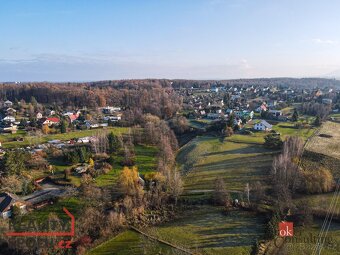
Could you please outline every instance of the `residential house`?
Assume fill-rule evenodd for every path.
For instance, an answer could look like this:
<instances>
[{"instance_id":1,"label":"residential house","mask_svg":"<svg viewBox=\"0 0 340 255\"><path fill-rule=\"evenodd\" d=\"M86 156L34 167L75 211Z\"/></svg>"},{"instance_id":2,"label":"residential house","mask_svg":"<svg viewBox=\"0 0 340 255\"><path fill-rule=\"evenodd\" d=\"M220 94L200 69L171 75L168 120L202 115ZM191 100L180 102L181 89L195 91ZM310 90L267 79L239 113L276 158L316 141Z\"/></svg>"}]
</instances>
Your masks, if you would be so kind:
<instances>
[{"instance_id":1,"label":"residential house","mask_svg":"<svg viewBox=\"0 0 340 255\"><path fill-rule=\"evenodd\" d=\"M255 122L254 129L255 130L268 131L272 129L272 125L267 122L268 121L262 120L260 122L256 123Z\"/></svg>"},{"instance_id":2,"label":"residential house","mask_svg":"<svg viewBox=\"0 0 340 255\"><path fill-rule=\"evenodd\" d=\"M16 118L12 116L7 116L3 118L3 121L13 123L17 120L14 119Z\"/></svg>"},{"instance_id":3,"label":"residential house","mask_svg":"<svg viewBox=\"0 0 340 255\"><path fill-rule=\"evenodd\" d=\"M323 94L321 90L319 89L314 92L314 97L318 97L322 95Z\"/></svg>"},{"instance_id":4,"label":"residential house","mask_svg":"<svg viewBox=\"0 0 340 255\"><path fill-rule=\"evenodd\" d=\"M38 112L36 115L36 119L38 119L38 120L42 118L43 117L42 113Z\"/></svg>"},{"instance_id":5,"label":"residential house","mask_svg":"<svg viewBox=\"0 0 340 255\"><path fill-rule=\"evenodd\" d=\"M217 113L208 113L207 116L207 118L212 119L219 119L221 116L221 114Z\"/></svg>"},{"instance_id":6,"label":"residential house","mask_svg":"<svg viewBox=\"0 0 340 255\"><path fill-rule=\"evenodd\" d=\"M323 104L330 105L332 104L332 99L327 98L323 98L322 101Z\"/></svg>"},{"instance_id":7,"label":"residential house","mask_svg":"<svg viewBox=\"0 0 340 255\"><path fill-rule=\"evenodd\" d=\"M12 210L13 206L17 206L20 210L24 211L26 209L26 205L24 201L22 200L17 196L13 194L5 192L0 194L0 216L3 218L8 218L12 216Z\"/></svg>"},{"instance_id":8,"label":"residential house","mask_svg":"<svg viewBox=\"0 0 340 255\"><path fill-rule=\"evenodd\" d=\"M254 112L252 111L242 110L244 111L235 111L235 115L240 118L243 119L244 119L248 120L253 118Z\"/></svg>"},{"instance_id":9,"label":"residential house","mask_svg":"<svg viewBox=\"0 0 340 255\"><path fill-rule=\"evenodd\" d=\"M109 106L102 108L102 112L105 114L112 114L112 113L121 111L121 108L119 107L114 107Z\"/></svg>"},{"instance_id":10,"label":"residential house","mask_svg":"<svg viewBox=\"0 0 340 255\"><path fill-rule=\"evenodd\" d=\"M121 116L123 115L120 114L118 114L114 116L106 116L102 119L105 121L117 122L121 120Z\"/></svg>"},{"instance_id":11,"label":"residential house","mask_svg":"<svg viewBox=\"0 0 340 255\"><path fill-rule=\"evenodd\" d=\"M200 110L199 113L201 116L207 115L206 114L205 110Z\"/></svg>"},{"instance_id":12,"label":"residential house","mask_svg":"<svg viewBox=\"0 0 340 255\"><path fill-rule=\"evenodd\" d=\"M269 113L274 117L278 117L282 115L282 112L278 110L269 110Z\"/></svg>"},{"instance_id":13,"label":"residential house","mask_svg":"<svg viewBox=\"0 0 340 255\"><path fill-rule=\"evenodd\" d=\"M46 118L46 119L43 123L43 125L47 125L49 126L54 125L58 125L60 123L60 119L57 117L48 117L50 118Z\"/></svg>"},{"instance_id":14,"label":"residential house","mask_svg":"<svg viewBox=\"0 0 340 255\"><path fill-rule=\"evenodd\" d=\"M6 133L11 133L13 134L17 132L17 125L16 125L11 122L11 123L8 122L6 123L7 122L3 123L1 127L0 126L0 131Z\"/></svg>"},{"instance_id":15,"label":"residential house","mask_svg":"<svg viewBox=\"0 0 340 255\"><path fill-rule=\"evenodd\" d=\"M78 138L77 143L89 143L90 141L90 137L81 137L83 138Z\"/></svg>"},{"instance_id":16,"label":"residential house","mask_svg":"<svg viewBox=\"0 0 340 255\"><path fill-rule=\"evenodd\" d=\"M4 102L4 107L9 108L7 107L12 107L13 105L14 104L10 101L8 100Z\"/></svg>"},{"instance_id":17,"label":"residential house","mask_svg":"<svg viewBox=\"0 0 340 255\"><path fill-rule=\"evenodd\" d=\"M276 107L277 103L277 100L271 100L267 102L267 105L269 108Z\"/></svg>"},{"instance_id":18,"label":"residential house","mask_svg":"<svg viewBox=\"0 0 340 255\"><path fill-rule=\"evenodd\" d=\"M233 109L228 108L228 109L225 110L225 113L229 115L233 113Z\"/></svg>"},{"instance_id":19,"label":"residential house","mask_svg":"<svg viewBox=\"0 0 340 255\"><path fill-rule=\"evenodd\" d=\"M17 111L14 109L10 107L11 108L7 108L6 111L7 115L14 115Z\"/></svg>"},{"instance_id":20,"label":"residential house","mask_svg":"<svg viewBox=\"0 0 340 255\"><path fill-rule=\"evenodd\" d=\"M74 122L79 116L78 114L73 114L73 113L69 115L68 116L70 123Z\"/></svg>"},{"instance_id":21,"label":"residential house","mask_svg":"<svg viewBox=\"0 0 340 255\"><path fill-rule=\"evenodd\" d=\"M241 118L236 117L234 120L234 125L237 126L241 126L242 122Z\"/></svg>"},{"instance_id":22,"label":"residential house","mask_svg":"<svg viewBox=\"0 0 340 255\"><path fill-rule=\"evenodd\" d=\"M87 129L96 128L100 127L99 126L99 124L98 123L94 123L90 121L86 121L84 122Z\"/></svg>"},{"instance_id":23,"label":"residential house","mask_svg":"<svg viewBox=\"0 0 340 255\"><path fill-rule=\"evenodd\" d=\"M267 107L265 103L262 104L262 105L255 109L255 112L260 113L263 111L267 111Z\"/></svg>"},{"instance_id":24,"label":"residential house","mask_svg":"<svg viewBox=\"0 0 340 255\"><path fill-rule=\"evenodd\" d=\"M47 116L51 116L56 115L56 114L55 110L48 109L46 112Z\"/></svg>"}]
</instances>

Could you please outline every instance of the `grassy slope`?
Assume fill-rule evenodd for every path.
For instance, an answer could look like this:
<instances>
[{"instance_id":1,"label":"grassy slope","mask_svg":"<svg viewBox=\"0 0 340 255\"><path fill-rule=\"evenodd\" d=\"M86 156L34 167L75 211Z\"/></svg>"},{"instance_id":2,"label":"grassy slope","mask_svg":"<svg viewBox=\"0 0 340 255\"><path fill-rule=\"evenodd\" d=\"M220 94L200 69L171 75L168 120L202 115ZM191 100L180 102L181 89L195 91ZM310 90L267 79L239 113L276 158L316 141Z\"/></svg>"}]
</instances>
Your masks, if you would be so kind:
<instances>
[{"instance_id":1,"label":"grassy slope","mask_svg":"<svg viewBox=\"0 0 340 255\"><path fill-rule=\"evenodd\" d=\"M337 123L328 121L324 123L323 124L319 132L321 134L328 135L331 137L325 137L315 136L308 142L307 147L306 145L307 150L322 154L339 159L340 159L340 142L339 144L340 136L340 123Z\"/></svg>"},{"instance_id":2,"label":"grassy slope","mask_svg":"<svg viewBox=\"0 0 340 255\"><path fill-rule=\"evenodd\" d=\"M314 128L307 129L303 128L302 129L298 129L294 127L295 123L287 122L283 122L279 123L275 124L277 125L273 125L273 130L277 131L277 132L281 133L281 134L283 138L287 136L299 136L303 138L305 140L312 135L315 130Z\"/></svg>"},{"instance_id":3,"label":"grassy slope","mask_svg":"<svg viewBox=\"0 0 340 255\"><path fill-rule=\"evenodd\" d=\"M167 223L159 227L145 230L154 236L157 236L162 239L178 245L195 251L196 250L201 254L249 254L255 239L260 237L264 230L263 225L263 218L259 217L252 213L239 211L230 212L227 216L221 213L220 208L211 206L200 206L199 208L184 212L183 217L173 222Z\"/></svg>"},{"instance_id":4,"label":"grassy slope","mask_svg":"<svg viewBox=\"0 0 340 255\"><path fill-rule=\"evenodd\" d=\"M152 241L133 231L126 231L93 249L87 255L109 255L113 254L117 255L150 254L174 254L172 248L166 245L156 242ZM183 254L176 251L176 254Z\"/></svg>"},{"instance_id":5,"label":"grassy slope","mask_svg":"<svg viewBox=\"0 0 340 255\"><path fill-rule=\"evenodd\" d=\"M209 190L213 189L214 181L217 177L222 176L225 180L228 189L233 190L243 190L246 183L251 181L262 180L270 168L272 157L272 153L264 148L260 145L249 143L230 142L228 139L222 143L219 138L213 137L198 137L182 148L177 157L179 164L184 168L193 161L192 166L185 179L185 191Z\"/></svg>"},{"instance_id":6,"label":"grassy slope","mask_svg":"<svg viewBox=\"0 0 340 255\"><path fill-rule=\"evenodd\" d=\"M340 178L340 169L339 146L340 128L340 124L336 123L329 122L325 122L320 129L319 133L332 135L332 138L330 138L315 136L309 140L306 146L306 150L302 159L302 167L313 170L322 166L331 171L335 179ZM321 210L327 210L332 200L333 192L331 193L310 195L306 195L297 199L299 201L306 202L308 201L312 207ZM336 205L338 210L340 208L340 201Z\"/></svg>"},{"instance_id":7,"label":"grassy slope","mask_svg":"<svg viewBox=\"0 0 340 255\"><path fill-rule=\"evenodd\" d=\"M23 217L23 221L28 220L35 220L39 222L43 222L47 220L49 215L53 213L57 215L59 219L69 219L69 218L65 213L62 208L65 207L69 212L75 216L76 221L79 216L84 205L82 201L77 198L66 198L68 199L64 199L60 200L52 205L49 205L39 209L37 209L29 213L22 216Z\"/></svg>"}]
</instances>

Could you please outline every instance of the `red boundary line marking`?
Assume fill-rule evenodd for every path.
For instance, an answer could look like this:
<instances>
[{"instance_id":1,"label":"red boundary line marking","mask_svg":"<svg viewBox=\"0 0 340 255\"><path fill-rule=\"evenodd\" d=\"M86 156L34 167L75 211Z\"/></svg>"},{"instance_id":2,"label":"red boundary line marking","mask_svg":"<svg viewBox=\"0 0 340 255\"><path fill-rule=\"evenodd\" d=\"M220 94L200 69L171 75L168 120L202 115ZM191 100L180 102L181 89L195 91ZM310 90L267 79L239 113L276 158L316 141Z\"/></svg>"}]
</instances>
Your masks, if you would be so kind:
<instances>
[{"instance_id":1,"label":"red boundary line marking","mask_svg":"<svg viewBox=\"0 0 340 255\"><path fill-rule=\"evenodd\" d=\"M75 234L75 217L64 207L63 206L63 210L71 219L71 231L69 232L10 232L4 233L8 236L74 236Z\"/></svg>"}]
</instances>

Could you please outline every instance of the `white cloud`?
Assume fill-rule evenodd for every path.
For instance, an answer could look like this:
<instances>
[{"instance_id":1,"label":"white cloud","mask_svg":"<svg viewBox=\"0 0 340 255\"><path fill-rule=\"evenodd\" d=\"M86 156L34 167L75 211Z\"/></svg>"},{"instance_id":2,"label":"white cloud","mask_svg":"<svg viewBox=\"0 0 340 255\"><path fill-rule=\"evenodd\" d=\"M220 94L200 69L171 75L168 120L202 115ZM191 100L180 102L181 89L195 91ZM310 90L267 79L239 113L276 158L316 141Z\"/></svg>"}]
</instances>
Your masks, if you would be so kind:
<instances>
[{"instance_id":1,"label":"white cloud","mask_svg":"<svg viewBox=\"0 0 340 255\"><path fill-rule=\"evenodd\" d=\"M338 44L338 41L337 41L326 39L315 38L311 40L313 41L313 42L317 44L323 44L334 45Z\"/></svg>"}]
</instances>

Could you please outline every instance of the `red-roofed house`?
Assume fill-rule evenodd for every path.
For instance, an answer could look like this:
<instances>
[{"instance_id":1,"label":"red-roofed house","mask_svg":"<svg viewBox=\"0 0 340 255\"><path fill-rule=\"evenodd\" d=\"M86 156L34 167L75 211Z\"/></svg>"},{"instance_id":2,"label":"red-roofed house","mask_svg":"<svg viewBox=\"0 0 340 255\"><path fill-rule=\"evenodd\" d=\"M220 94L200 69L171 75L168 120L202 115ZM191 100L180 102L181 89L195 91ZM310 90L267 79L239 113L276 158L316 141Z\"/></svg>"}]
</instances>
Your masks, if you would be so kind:
<instances>
[{"instance_id":1,"label":"red-roofed house","mask_svg":"<svg viewBox=\"0 0 340 255\"><path fill-rule=\"evenodd\" d=\"M43 123L43 125L48 124L46 125L50 126L54 124L59 124L60 120L59 118L55 117L49 117L51 118L47 118Z\"/></svg>"},{"instance_id":2,"label":"red-roofed house","mask_svg":"<svg viewBox=\"0 0 340 255\"><path fill-rule=\"evenodd\" d=\"M69 118L71 123L76 120L79 116L78 114L72 114L68 115Z\"/></svg>"}]
</instances>

